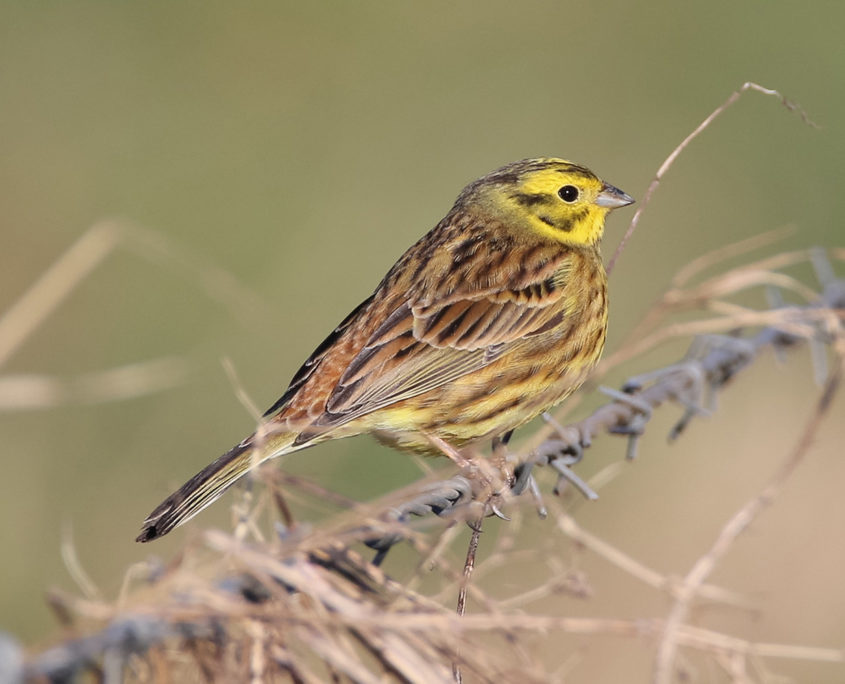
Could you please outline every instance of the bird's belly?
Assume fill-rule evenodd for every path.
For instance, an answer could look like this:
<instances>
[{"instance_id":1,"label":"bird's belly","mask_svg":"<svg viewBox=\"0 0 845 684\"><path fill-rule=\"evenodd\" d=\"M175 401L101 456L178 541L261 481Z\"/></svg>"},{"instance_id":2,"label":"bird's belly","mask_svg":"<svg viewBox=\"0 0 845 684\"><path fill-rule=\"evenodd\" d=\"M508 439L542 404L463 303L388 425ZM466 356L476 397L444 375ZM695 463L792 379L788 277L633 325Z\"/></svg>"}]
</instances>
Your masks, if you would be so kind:
<instances>
[{"instance_id":1,"label":"bird's belly","mask_svg":"<svg viewBox=\"0 0 845 684\"><path fill-rule=\"evenodd\" d=\"M372 422L370 428L379 441L396 448L424 453L440 453L426 435L436 436L457 447L494 437L522 425L563 400L580 385L597 360L599 353L591 353L577 363L547 353L541 364L533 358L505 358L480 371L468 375L446 385L379 410L368 417Z\"/></svg>"}]
</instances>

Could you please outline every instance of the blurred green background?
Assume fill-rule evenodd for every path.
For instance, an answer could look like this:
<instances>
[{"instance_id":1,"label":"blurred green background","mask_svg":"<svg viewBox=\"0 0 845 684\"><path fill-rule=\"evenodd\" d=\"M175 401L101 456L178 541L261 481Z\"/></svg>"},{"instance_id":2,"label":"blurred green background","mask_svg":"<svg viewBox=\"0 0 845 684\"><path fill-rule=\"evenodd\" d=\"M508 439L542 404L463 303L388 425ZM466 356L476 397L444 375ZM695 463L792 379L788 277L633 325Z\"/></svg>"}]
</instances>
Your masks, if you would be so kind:
<instances>
[{"instance_id":1,"label":"blurred green background","mask_svg":"<svg viewBox=\"0 0 845 684\"><path fill-rule=\"evenodd\" d=\"M220 360L230 358L246 391L263 409L276 399L299 364L330 329L369 292L400 253L445 214L463 184L503 163L530 156L557 155L579 161L639 199L662 160L710 111L747 79L779 90L802 104L822 129L809 128L770 98L749 93L682 156L657 195L611 281L611 350L680 267L709 249L787 224L798 228L782 249L812 245L842 246L845 85L845 4L819 1L806 11L786 0L694 3L605 1L600 3L540 2L147 2L1 3L0 14L0 311L6 310L86 229L106 218L122 218L173 240L191 258L226 271L254 296L255 306L228 306L199 287L194 273L120 249L86 279L3 366L3 375L44 374L71 381L94 371L173 356L187 366L186 378L167 390L120 402L88 403L73 399L49 409L21 409L6 397L0 420L3 472L0 488L0 626L30 643L55 629L42 597L47 586L75 590L60 557L62 531L70 528L82 563L107 597L114 597L127 565L155 554L167 559L185 537L181 531L150 547L132 541L143 518L167 493L248 432L254 421L238 402ZM803 355L781 370L769 363L728 395L729 411L697 426L664 457L663 432L645 442L642 462L584 513L591 527L668 572L684 573L732 511L757 490L795 436L815 392ZM362 438L319 447L285 460L285 467L366 499L413 480L419 472L413 463ZM842 587L835 598L810 593L779 629L754 626L748 638L840 645L844 640ZM802 500L826 512L824 483L841 482L842 466L830 457ZM740 590L785 592L793 571L783 571L783 586L759 588L759 568L738 564ZM744 439L756 445L762 431L773 440L767 467L742 462ZM608 441L589 455L600 465L622 456L622 443ZM204 513L200 525L229 525L229 506L225 502ZM631 213L610 220L605 253L612 253ZM843 564L809 548L805 569ZM812 629L835 607L840 618L826 629ZM609 614L654 610L610 603ZM808 525L816 530L816 515L799 504ZM704 525L716 499L726 507ZM815 453L842 437L841 427Z\"/></svg>"}]
</instances>

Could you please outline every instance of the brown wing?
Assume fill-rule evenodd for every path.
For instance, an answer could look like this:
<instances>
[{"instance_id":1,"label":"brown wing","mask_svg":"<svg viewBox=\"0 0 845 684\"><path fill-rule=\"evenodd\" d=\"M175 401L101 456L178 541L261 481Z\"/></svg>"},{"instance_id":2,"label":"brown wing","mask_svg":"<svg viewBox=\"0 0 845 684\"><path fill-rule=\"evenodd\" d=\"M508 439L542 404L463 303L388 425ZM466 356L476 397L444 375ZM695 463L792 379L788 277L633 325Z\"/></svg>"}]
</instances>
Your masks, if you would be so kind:
<instances>
[{"instance_id":1,"label":"brown wing","mask_svg":"<svg viewBox=\"0 0 845 684\"><path fill-rule=\"evenodd\" d=\"M282 409L290 401L313 374L334 344L355 321L360 312L366 309L373 300L373 295L362 302L321 342L295 374L285 392L262 416L267 417Z\"/></svg>"},{"instance_id":2,"label":"brown wing","mask_svg":"<svg viewBox=\"0 0 845 684\"><path fill-rule=\"evenodd\" d=\"M386 318L347 367L327 402L327 413L316 422L322 426L338 425L359 416L430 390L485 367L499 358L521 339L547 331L561 323L566 314L562 291L571 267L570 257L557 251L552 257L541 255L537 264L521 260L518 253L509 255L513 270L510 287L497 282L491 287L486 279L471 279L466 277L472 266L452 272L451 282L444 279L438 288L425 287L426 297L415 297L413 293Z\"/></svg>"}]
</instances>

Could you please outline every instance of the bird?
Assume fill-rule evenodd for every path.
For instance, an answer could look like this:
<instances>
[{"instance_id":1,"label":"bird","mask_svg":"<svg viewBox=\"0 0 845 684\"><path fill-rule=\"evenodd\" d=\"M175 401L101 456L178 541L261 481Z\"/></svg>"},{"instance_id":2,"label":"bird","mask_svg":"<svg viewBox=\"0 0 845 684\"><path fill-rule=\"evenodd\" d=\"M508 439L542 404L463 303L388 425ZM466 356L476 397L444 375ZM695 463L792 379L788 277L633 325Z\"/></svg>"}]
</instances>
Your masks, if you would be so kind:
<instances>
[{"instance_id":1,"label":"bird","mask_svg":"<svg viewBox=\"0 0 845 684\"><path fill-rule=\"evenodd\" d=\"M466 185L445 217L400 257L374 290L321 342L293 377L286 391L266 412L256 431L188 480L148 515L136 541L147 542L165 535L211 504L242 476L265 461L331 440L367 433L399 450L435 455L506 435L565 399L580 386L599 359L605 343L608 316L607 279L599 249L608 212L635 202L631 197L581 165L553 156L511 162Z\"/></svg>"}]
</instances>

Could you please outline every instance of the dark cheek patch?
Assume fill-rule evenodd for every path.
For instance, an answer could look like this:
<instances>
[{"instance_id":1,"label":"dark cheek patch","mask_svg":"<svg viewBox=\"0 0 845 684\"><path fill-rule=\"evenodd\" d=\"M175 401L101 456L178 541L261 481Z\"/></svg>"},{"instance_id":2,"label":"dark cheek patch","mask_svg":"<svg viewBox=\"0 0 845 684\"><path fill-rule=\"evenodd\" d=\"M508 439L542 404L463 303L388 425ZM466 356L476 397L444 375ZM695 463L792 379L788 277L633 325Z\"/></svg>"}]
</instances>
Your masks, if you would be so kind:
<instances>
[{"instance_id":1,"label":"dark cheek patch","mask_svg":"<svg viewBox=\"0 0 845 684\"><path fill-rule=\"evenodd\" d=\"M556 223L554 222L546 216L540 216L539 218L545 223L563 232L571 232L577 224L581 222L587 215L588 209L583 209L567 217L561 219Z\"/></svg>"},{"instance_id":2,"label":"dark cheek patch","mask_svg":"<svg viewBox=\"0 0 845 684\"><path fill-rule=\"evenodd\" d=\"M515 193L512 197L512 199L522 206L525 207L533 207L547 205L551 204L555 199L546 194L540 193Z\"/></svg>"}]
</instances>

